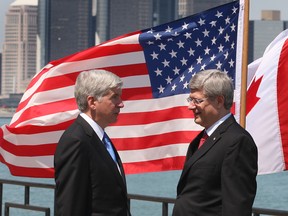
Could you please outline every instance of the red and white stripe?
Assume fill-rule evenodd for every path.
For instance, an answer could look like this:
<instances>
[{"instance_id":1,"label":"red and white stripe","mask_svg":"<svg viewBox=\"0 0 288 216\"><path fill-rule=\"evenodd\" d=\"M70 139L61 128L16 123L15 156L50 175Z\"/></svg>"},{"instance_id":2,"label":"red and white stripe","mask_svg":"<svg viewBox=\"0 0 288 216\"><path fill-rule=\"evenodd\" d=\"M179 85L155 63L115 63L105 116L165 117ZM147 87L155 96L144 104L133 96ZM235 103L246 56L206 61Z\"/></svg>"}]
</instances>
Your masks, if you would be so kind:
<instances>
[{"instance_id":1,"label":"red and white stripe","mask_svg":"<svg viewBox=\"0 0 288 216\"><path fill-rule=\"evenodd\" d=\"M142 49L138 42L139 32L134 33L59 60L50 63L39 73L34 77L29 85L9 126L2 126L2 137L0 151L0 158L9 168L13 175L43 177L54 177L53 164L53 157L57 142L65 129L69 126L79 113L74 98L74 85L77 75L82 71L97 68L103 68L115 73L122 78L124 83L123 92L123 98L125 106L122 110L117 124L110 126L107 130L117 148L125 166L126 173L181 169L188 144L195 134L200 128L193 123L192 114L187 111L185 100L186 95L177 95L172 97L159 99L152 99L152 95L149 78Z\"/></svg>"},{"instance_id":2,"label":"red and white stripe","mask_svg":"<svg viewBox=\"0 0 288 216\"><path fill-rule=\"evenodd\" d=\"M107 128L107 132L118 150L124 164L126 174L182 169L188 145L193 138L202 129L194 123L192 112L187 110L186 95L178 95L153 100L151 87L143 51L138 41L140 32L135 32L115 39L56 61L51 62L34 77L29 85L9 126L2 126L0 133L0 161L6 164L13 175L33 177L54 177L53 160L54 152L58 141L63 132L73 121L79 113L74 98L74 85L77 75L82 71L98 68L106 69L120 76L124 82L123 93L124 106L117 122ZM242 45L243 24L238 27L237 44ZM241 48L237 47L237 65L237 71L241 71ZM238 87L240 83L240 75L236 75L237 80L236 87L237 96L239 94ZM243 10L241 10L239 22L243 23Z\"/></svg>"}]
</instances>

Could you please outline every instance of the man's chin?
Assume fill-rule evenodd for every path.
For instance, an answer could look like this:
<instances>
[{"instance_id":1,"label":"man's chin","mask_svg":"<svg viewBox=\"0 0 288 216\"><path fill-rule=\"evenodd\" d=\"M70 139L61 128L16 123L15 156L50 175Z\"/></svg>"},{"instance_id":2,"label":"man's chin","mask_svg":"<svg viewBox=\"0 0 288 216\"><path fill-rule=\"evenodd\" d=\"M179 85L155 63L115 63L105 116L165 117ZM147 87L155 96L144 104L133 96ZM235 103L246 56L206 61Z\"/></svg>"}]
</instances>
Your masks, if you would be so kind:
<instances>
[{"instance_id":1,"label":"man's chin","mask_svg":"<svg viewBox=\"0 0 288 216\"><path fill-rule=\"evenodd\" d=\"M194 121L195 123L202 126L202 122L200 118L195 118Z\"/></svg>"},{"instance_id":2,"label":"man's chin","mask_svg":"<svg viewBox=\"0 0 288 216\"><path fill-rule=\"evenodd\" d=\"M118 119L118 115L117 117L114 117L114 118L110 120L110 124L116 123Z\"/></svg>"}]
</instances>

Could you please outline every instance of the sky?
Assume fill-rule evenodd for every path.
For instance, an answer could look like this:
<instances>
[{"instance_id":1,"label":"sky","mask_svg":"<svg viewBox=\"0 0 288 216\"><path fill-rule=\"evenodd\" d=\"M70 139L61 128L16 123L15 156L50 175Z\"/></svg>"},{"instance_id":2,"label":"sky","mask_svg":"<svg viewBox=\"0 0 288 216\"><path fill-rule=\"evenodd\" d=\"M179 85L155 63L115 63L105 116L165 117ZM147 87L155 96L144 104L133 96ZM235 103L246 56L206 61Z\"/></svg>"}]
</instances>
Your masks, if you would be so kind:
<instances>
[{"instance_id":1,"label":"sky","mask_svg":"<svg viewBox=\"0 0 288 216\"><path fill-rule=\"evenodd\" d=\"M261 17L261 11L264 10L280 10L281 12L281 19L284 20L288 20L288 9L287 11L288 1L286 0L250 0L250 16L249 14L250 20L259 20ZM16 0L0 0L1 3L0 8L0 52L2 52L2 46L4 38L4 26L5 14L7 11L10 4Z\"/></svg>"}]
</instances>

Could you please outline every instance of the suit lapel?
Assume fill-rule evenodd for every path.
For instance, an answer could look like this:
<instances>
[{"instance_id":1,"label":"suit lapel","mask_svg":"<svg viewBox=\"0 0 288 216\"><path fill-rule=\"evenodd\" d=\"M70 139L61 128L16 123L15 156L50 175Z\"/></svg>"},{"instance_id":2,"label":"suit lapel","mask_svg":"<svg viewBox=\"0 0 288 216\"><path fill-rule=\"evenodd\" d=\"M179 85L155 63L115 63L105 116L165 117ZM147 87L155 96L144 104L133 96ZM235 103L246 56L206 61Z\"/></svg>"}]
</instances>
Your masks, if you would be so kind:
<instances>
[{"instance_id":1,"label":"suit lapel","mask_svg":"<svg viewBox=\"0 0 288 216\"><path fill-rule=\"evenodd\" d=\"M105 162L109 167L113 173L115 177L121 185L123 187L126 189L126 183L124 180L123 176L125 176L120 158L112 142L113 141L111 141L116 157L118 164L120 168L121 173L120 173L116 163L115 162L111 157L109 153L102 142L93 130L94 134L93 133L94 138L93 140L96 140L96 144L94 145L100 153L100 154Z\"/></svg>"},{"instance_id":2,"label":"suit lapel","mask_svg":"<svg viewBox=\"0 0 288 216\"><path fill-rule=\"evenodd\" d=\"M115 153L117 162L120 170L117 170L119 171L117 172L122 175L119 176L121 176L123 181L124 181L126 187L126 181L124 169L121 159L112 141L111 141L113 149ZM116 165L117 169L118 169L118 168L114 161L113 160L113 164ZM118 172L120 171L120 173Z\"/></svg>"},{"instance_id":3,"label":"suit lapel","mask_svg":"<svg viewBox=\"0 0 288 216\"><path fill-rule=\"evenodd\" d=\"M198 146L201 136L202 138L203 131L190 143L189 148L190 150L191 148L191 154L193 155L188 156L188 152L186 157L187 157L179 182L180 183L181 181L186 175L195 162L196 162L205 155L205 153L209 151L217 142L220 138L220 136L213 136L214 133L210 136L207 139L204 145L199 149L198 150Z\"/></svg>"},{"instance_id":4,"label":"suit lapel","mask_svg":"<svg viewBox=\"0 0 288 216\"><path fill-rule=\"evenodd\" d=\"M94 131L92 127L79 115L77 119L75 120L80 124L81 124L85 131L87 135L87 136L91 137L92 145L103 159L105 162L109 167L115 176L115 178L119 181L120 185L126 189L126 182L125 175L122 163L117 151L112 142L112 146L116 155L117 161L119 165L121 173L121 175L118 168L114 161L111 157L109 153L100 139Z\"/></svg>"},{"instance_id":5,"label":"suit lapel","mask_svg":"<svg viewBox=\"0 0 288 216\"><path fill-rule=\"evenodd\" d=\"M207 139L205 143L201 148L197 150L200 139L202 136L204 132L204 130L191 142L188 148L187 154L186 159L187 157L179 182L178 186L179 185L195 162L199 160L201 158L221 139L222 133L224 133L230 125L236 122L235 118L232 115L222 123ZM192 155L187 155L190 154Z\"/></svg>"}]
</instances>

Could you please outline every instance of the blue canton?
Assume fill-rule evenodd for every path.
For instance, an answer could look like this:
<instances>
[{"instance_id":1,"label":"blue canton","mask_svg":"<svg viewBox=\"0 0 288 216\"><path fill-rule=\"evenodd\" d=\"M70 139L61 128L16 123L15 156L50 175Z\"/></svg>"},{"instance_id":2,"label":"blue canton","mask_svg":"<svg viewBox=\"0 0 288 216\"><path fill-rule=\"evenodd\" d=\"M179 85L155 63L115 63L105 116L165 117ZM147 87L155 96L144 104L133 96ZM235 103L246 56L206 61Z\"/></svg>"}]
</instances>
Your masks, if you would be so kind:
<instances>
[{"instance_id":1,"label":"blue canton","mask_svg":"<svg viewBox=\"0 0 288 216\"><path fill-rule=\"evenodd\" d=\"M239 10L239 2L235 1L230 3L172 22L149 29L144 30L140 37L140 43L143 48L148 69L154 98L165 97L178 94L185 94L189 92L188 82L195 73L203 70L216 68L228 73L231 78L235 80L237 29Z\"/></svg>"}]
</instances>

